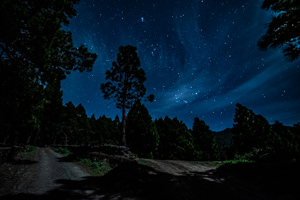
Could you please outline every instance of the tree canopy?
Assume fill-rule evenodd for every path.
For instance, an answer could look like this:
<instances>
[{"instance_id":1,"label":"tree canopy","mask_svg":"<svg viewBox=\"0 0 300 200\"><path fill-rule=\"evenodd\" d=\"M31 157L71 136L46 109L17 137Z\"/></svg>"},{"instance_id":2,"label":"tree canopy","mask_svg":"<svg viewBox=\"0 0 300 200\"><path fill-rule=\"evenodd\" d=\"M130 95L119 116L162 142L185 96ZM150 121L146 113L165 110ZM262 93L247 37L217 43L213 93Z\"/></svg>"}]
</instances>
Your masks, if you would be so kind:
<instances>
[{"instance_id":1,"label":"tree canopy","mask_svg":"<svg viewBox=\"0 0 300 200\"><path fill-rule=\"evenodd\" d=\"M156 129L155 125L147 109L141 102L142 101L137 101L134 105L129 111L127 117L127 127L126 125L128 140L128 146L132 151L137 153L140 157L152 157L157 149L159 142L159 136Z\"/></svg>"},{"instance_id":2,"label":"tree canopy","mask_svg":"<svg viewBox=\"0 0 300 200\"><path fill-rule=\"evenodd\" d=\"M55 101L60 102L60 84L63 79L74 70L83 71L91 71L97 55L89 52L85 46L75 47L73 44L71 32L63 30L63 26L69 25L69 19L76 15L76 11L73 6L80 0L59 1L51 0L46 1L30 0L2 0L0 6L0 15L1 19L0 24L1 29L0 36L0 75L1 83L0 87L1 91L0 108L1 114L0 118L1 126L1 132L14 133L12 143L17 142L18 138L21 138L20 132L30 132L35 131L39 132L40 128L46 124L43 112L48 109L49 105L54 104ZM50 89L55 85L58 95L51 94Z\"/></svg>"},{"instance_id":3,"label":"tree canopy","mask_svg":"<svg viewBox=\"0 0 300 200\"><path fill-rule=\"evenodd\" d=\"M27 68L29 75L41 82L41 83L50 82L56 79L61 80L73 70L85 71L90 71L97 56L96 54L89 53L86 48L82 46L78 47L73 46L71 31L66 31L62 29L62 25L68 26L69 22L68 19L76 15L76 11L73 6L80 0L61 1L49 0L51 1L21 0L14 1L8 0L2 0L0 7L1 26L0 41L0 45L1 65L20 66Z\"/></svg>"},{"instance_id":4,"label":"tree canopy","mask_svg":"<svg viewBox=\"0 0 300 200\"><path fill-rule=\"evenodd\" d=\"M137 54L137 48L128 44L127 46L119 46L119 52L117 55L117 62L113 62L111 69L106 71L106 80L109 80L105 83L101 84L101 89L104 94L104 99L113 99L116 104L116 107L122 109L123 139L123 145L126 146L126 133L125 135L126 124L125 120L126 115L125 110L131 108L134 103L145 95L146 89L143 83L146 79L145 72L141 67L139 58ZM151 95L147 98L152 102L155 96Z\"/></svg>"},{"instance_id":5,"label":"tree canopy","mask_svg":"<svg viewBox=\"0 0 300 200\"><path fill-rule=\"evenodd\" d=\"M289 61L293 61L299 58L300 52L300 21L299 23L300 15L300 5L299 1L293 0L265 0L263 3L262 8L267 10L271 9L274 13L271 22L267 26L268 30L261 38L258 42L258 46L263 50L267 50L269 48L275 48L279 47L283 49L284 54Z\"/></svg>"}]
</instances>

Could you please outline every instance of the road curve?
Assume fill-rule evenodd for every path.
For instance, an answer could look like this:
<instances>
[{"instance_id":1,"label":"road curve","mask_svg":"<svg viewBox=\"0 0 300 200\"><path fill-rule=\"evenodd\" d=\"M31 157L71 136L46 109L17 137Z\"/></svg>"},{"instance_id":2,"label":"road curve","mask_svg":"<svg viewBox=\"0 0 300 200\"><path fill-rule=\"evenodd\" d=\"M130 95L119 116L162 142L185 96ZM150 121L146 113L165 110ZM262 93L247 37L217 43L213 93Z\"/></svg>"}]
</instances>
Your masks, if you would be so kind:
<instances>
[{"instance_id":1,"label":"road curve","mask_svg":"<svg viewBox=\"0 0 300 200\"><path fill-rule=\"evenodd\" d=\"M30 160L26 160L9 166L5 169L6 171L3 178L5 179L2 187L0 187L0 196L9 194L11 195L23 193L24 194L35 194L37 195L44 194L48 191L58 188L60 185L56 181L61 179L70 180L80 180L81 178L89 175L86 171L79 166L71 162L61 162L60 159L62 155L55 152L49 148L37 148L33 155L31 155ZM1 170L8 166L3 165ZM12 169L17 167L17 170ZM11 169L11 175L9 173Z\"/></svg>"}]
</instances>

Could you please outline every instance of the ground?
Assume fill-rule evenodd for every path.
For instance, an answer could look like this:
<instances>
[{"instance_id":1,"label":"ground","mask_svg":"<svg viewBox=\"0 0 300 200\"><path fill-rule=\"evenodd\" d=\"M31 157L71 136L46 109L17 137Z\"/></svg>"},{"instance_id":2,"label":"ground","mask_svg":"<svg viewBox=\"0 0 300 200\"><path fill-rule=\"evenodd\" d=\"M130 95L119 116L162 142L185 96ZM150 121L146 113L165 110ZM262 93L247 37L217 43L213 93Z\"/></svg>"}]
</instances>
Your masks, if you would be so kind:
<instances>
[{"instance_id":1,"label":"ground","mask_svg":"<svg viewBox=\"0 0 300 200\"><path fill-rule=\"evenodd\" d=\"M139 159L129 162L124 162L104 176L92 176L83 168L79 165L62 159L62 155L54 152L49 148L39 148L34 152L27 155L22 159L14 162L6 163L0 166L0 175L1 179L0 188L0 199L53 199L57 198L62 199L231 199L275 199L273 195L270 197L262 193L256 188L238 179L234 179L218 175L215 168L198 162L143 159ZM289 196L279 196L283 199L293 199Z\"/></svg>"},{"instance_id":2,"label":"ground","mask_svg":"<svg viewBox=\"0 0 300 200\"><path fill-rule=\"evenodd\" d=\"M24 155L23 159L18 160L10 163L6 163L0 166L0 174L3 178L0 184L0 195L13 195L22 193L31 194L43 194L60 186L55 182L59 179L76 180L80 180L82 177L90 175L86 171L79 166L69 162L60 162L60 158L63 156L57 153L56 153L49 148L39 148L31 154Z\"/></svg>"}]
</instances>

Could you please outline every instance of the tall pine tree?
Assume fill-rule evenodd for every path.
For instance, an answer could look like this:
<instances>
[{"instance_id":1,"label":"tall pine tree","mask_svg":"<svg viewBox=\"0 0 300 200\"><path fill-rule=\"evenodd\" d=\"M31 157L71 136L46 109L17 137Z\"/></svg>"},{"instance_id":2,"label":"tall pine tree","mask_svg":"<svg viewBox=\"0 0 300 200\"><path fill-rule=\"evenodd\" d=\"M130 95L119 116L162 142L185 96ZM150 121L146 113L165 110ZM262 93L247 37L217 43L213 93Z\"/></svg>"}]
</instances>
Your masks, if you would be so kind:
<instances>
[{"instance_id":1,"label":"tall pine tree","mask_svg":"<svg viewBox=\"0 0 300 200\"><path fill-rule=\"evenodd\" d=\"M125 46L119 46L119 52L117 55L117 62L112 62L112 68L106 71L106 80L108 80L105 84L101 84L101 89L104 94L104 99L112 99L116 103L116 107L122 109L122 141L124 146L126 146L126 109L130 109L134 103L136 101L140 99L145 95L146 89L143 83L146 79L145 72L140 66L140 61L136 51L138 51L136 47L129 45ZM147 98L152 102L155 96L151 95Z\"/></svg>"},{"instance_id":2,"label":"tall pine tree","mask_svg":"<svg viewBox=\"0 0 300 200\"><path fill-rule=\"evenodd\" d=\"M149 114L147 108L139 101L137 101L128 113L127 120L127 124L126 128L128 140L128 147L139 156L143 157L152 158L154 154L157 149L159 142L159 137L155 126L153 122L152 123L152 118Z\"/></svg>"}]
</instances>

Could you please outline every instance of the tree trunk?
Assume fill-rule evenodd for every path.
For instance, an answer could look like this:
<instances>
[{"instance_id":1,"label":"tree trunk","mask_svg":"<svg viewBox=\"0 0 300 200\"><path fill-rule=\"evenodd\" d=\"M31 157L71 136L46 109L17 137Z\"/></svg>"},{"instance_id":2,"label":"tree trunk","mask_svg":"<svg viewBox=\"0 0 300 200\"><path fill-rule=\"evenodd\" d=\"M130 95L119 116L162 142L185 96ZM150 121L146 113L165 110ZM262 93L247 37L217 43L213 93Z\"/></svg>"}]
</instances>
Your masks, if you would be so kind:
<instances>
[{"instance_id":1,"label":"tree trunk","mask_svg":"<svg viewBox=\"0 0 300 200\"><path fill-rule=\"evenodd\" d=\"M125 72L124 87L122 93L123 93L122 98L123 98L122 101L122 141L124 146L126 147L126 107L127 93L128 77L128 76Z\"/></svg>"},{"instance_id":2,"label":"tree trunk","mask_svg":"<svg viewBox=\"0 0 300 200\"><path fill-rule=\"evenodd\" d=\"M41 128L39 127L35 137L34 142L33 144L36 145L37 141L40 131Z\"/></svg>"},{"instance_id":3,"label":"tree trunk","mask_svg":"<svg viewBox=\"0 0 300 200\"><path fill-rule=\"evenodd\" d=\"M125 110L126 112L125 107L125 105L123 105L122 110L122 141L124 146L126 146L126 115Z\"/></svg>"},{"instance_id":4,"label":"tree trunk","mask_svg":"<svg viewBox=\"0 0 300 200\"><path fill-rule=\"evenodd\" d=\"M65 137L65 145L68 145L68 138L67 134L63 131L62 131Z\"/></svg>"}]
</instances>

